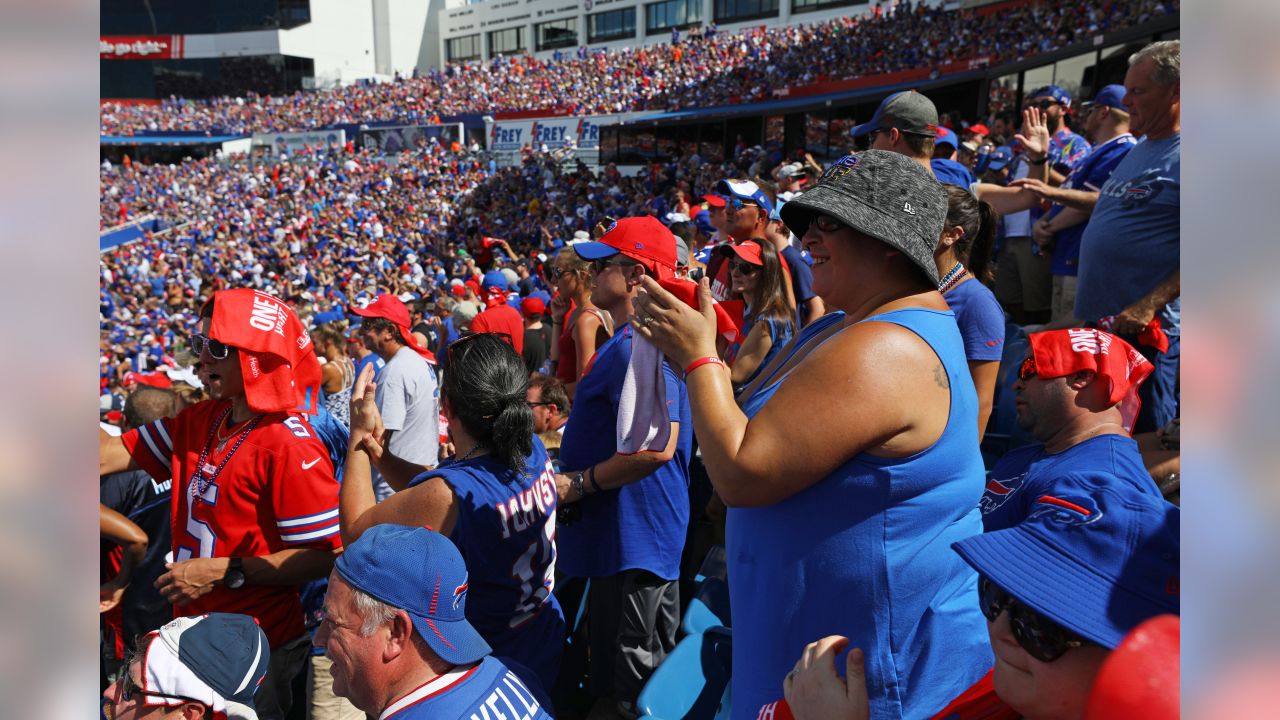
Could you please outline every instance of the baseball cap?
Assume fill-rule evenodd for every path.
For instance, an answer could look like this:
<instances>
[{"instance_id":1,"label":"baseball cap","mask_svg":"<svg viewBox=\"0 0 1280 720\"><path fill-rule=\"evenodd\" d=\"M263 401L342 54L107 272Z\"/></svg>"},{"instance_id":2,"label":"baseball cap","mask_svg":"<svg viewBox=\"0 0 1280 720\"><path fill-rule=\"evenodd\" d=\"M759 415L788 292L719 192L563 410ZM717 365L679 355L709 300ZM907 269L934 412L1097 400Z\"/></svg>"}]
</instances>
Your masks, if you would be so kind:
<instances>
[{"instance_id":1,"label":"baseball cap","mask_svg":"<svg viewBox=\"0 0 1280 720\"><path fill-rule=\"evenodd\" d=\"M693 221L699 232L708 237L712 236L715 231L715 227L711 224L709 211L704 209L700 211L694 216Z\"/></svg>"},{"instance_id":2,"label":"baseball cap","mask_svg":"<svg viewBox=\"0 0 1280 720\"><path fill-rule=\"evenodd\" d=\"M975 172L979 174L989 171L998 171L1004 168L1013 160L1014 156L1012 149L1008 146L1001 146L985 154L980 154L975 165Z\"/></svg>"},{"instance_id":3,"label":"baseball cap","mask_svg":"<svg viewBox=\"0 0 1280 720\"><path fill-rule=\"evenodd\" d=\"M990 135L990 129L984 124L978 123L972 125L967 128L967 132L985 137Z\"/></svg>"},{"instance_id":4,"label":"baseball cap","mask_svg":"<svg viewBox=\"0 0 1280 720\"><path fill-rule=\"evenodd\" d=\"M638 261L660 279L672 275L677 263L675 240L669 229L651 216L622 218L609 226L599 241L581 243L574 245L574 249L581 258L588 260L596 260L614 256L620 253Z\"/></svg>"},{"instance_id":5,"label":"baseball cap","mask_svg":"<svg viewBox=\"0 0 1280 720\"><path fill-rule=\"evenodd\" d=\"M142 687L155 692L189 698L210 707L216 715L235 720L257 720L254 695L267 673L270 653L268 640L254 619L242 614L210 613L202 616L176 618L147 636L151 638L142 661ZM185 700L147 696L148 705L181 705Z\"/></svg>"},{"instance_id":6,"label":"baseball cap","mask_svg":"<svg viewBox=\"0 0 1280 720\"><path fill-rule=\"evenodd\" d=\"M389 294L379 294L375 301L363 308L357 307L351 307L351 313L363 317L374 317L386 319L398 326L403 326L407 327L410 323L410 315L404 303L399 297Z\"/></svg>"},{"instance_id":7,"label":"baseball cap","mask_svg":"<svg viewBox=\"0 0 1280 720\"><path fill-rule=\"evenodd\" d=\"M1101 105L1127 112L1127 107L1123 102L1126 92L1124 86L1119 84L1111 84L1103 87L1098 93L1093 100L1082 105L1082 110L1089 110L1094 106Z\"/></svg>"},{"instance_id":8,"label":"baseball cap","mask_svg":"<svg viewBox=\"0 0 1280 720\"><path fill-rule=\"evenodd\" d=\"M1035 90L1028 96L1028 100L1035 100L1043 98L1048 98L1070 109L1072 99L1072 95L1063 88L1057 85L1046 85Z\"/></svg>"},{"instance_id":9,"label":"baseball cap","mask_svg":"<svg viewBox=\"0 0 1280 720\"><path fill-rule=\"evenodd\" d=\"M893 127L903 132L932 137L936 134L938 123L938 115L934 103L924 95L913 90L897 92L885 98L877 108L871 119L866 123L854 127L850 132L853 137L863 137L875 129Z\"/></svg>"},{"instance_id":10,"label":"baseball cap","mask_svg":"<svg viewBox=\"0 0 1280 720\"><path fill-rule=\"evenodd\" d=\"M720 195L711 193L700 196L709 206L720 208L725 207L726 203L725 198Z\"/></svg>"},{"instance_id":11,"label":"baseball cap","mask_svg":"<svg viewBox=\"0 0 1280 720\"><path fill-rule=\"evenodd\" d=\"M843 223L904 253L936 284L939 280L933 253L944 224L948 207L947 195L934 176L918 163L904 155L887 151L869 150L856 155L847 155L828 168L817 184L786 203L782 211L783 220L796 237L803 237L815 215L822 213L832 216Z\"/></svg>"},{"instance_id":12,"label":"baseball cap","mask_svg":"<svg viewBox=\"0 0 1280 720\"><path fill-rule=\"evenodd\" d=\"M780 166L776 173L779 178L791 178L803 175L803 166L801 163L797 162Z\"/></svg>"},{"instance_id":13,"label":"baseball cap","mask_svg":"<svg viewBox=\"0 0 1280 720\"><path fill-rule=\"evenodd\" d=\"M958 149L959 142L955 133L947 127L939 127L937 131L935 142L935 146L947 144L951 145L953 149Z\"/></svg>"},{"instance_id":14,"label":"baseball cap","mask_svg":"<svg viewBox=\"0 0 1280 720\"><path fill-rule=\"evenodd\" d=\"M543 315L546 310L545 304L539 297L529 296L522 300L521 305L522 313L526 316Z\"/></svg>"},{"instance_id":15,"label":"baseball cap","mask_svg":"<svg viewBox=\"0 0 1280 720\"><path fill-rule=\"evenodd\" d=\"M763 266L762 249L759 243L753 240L748 240L741 243L722 245L716 248L716 252L726 256L731 256L735 255L748 263L755 265Z\"/></svg>"},{"instance_id":16,"label":"baseball cap","mask_svg":"<svg viewBox=\"0 0 1280 720\"><path fill-rule=\"evenodd\" d=\"M717 182L716 187L717 193L727 197L733 197L752 202L763 208L771 214L774 210L773 203L757 184L751 181L733 180L724 179Z\"/></svg>"},{"instance_id":17,"label":"baseball cap","mask_svg":"<svg viewBox=\"0 0 1280 720\"><path fill-rule=\"evenodd\" d=\"M505 292L509 287L508 279L503 271L497 270L492 270L484 274L481 285L483 289L487 290L492 289L497 289Z\"/></svg>"},{"instance_id":18,"label":"baseball cap","mask_svg":"<svg viewBox=\"0 0 1280 720\"><path fill-rule=\"evenodd\" d=\"M1179 614L1180 511L1176 506L1108 476L1085 476L1077 474L1058 480L1050 494L1041 495L1031 506L1028 516L1017 526L968 538L951 545L969 565L1017 599L1068 630L1113 650L1134 627L1157 614Z\"/></svg>"},{"instance_id":19,"label":"baseball cap","mask_svg":"<svg viewBox=\"0 0 1280 720\"><path fill-rule=\"evenodd\" d=\"M469 584L465 564L458 550L448 538L432 530L389 524L371 526L357 541L348 545L335 563L336 572L351 586L387 604L406 611L411 617L415 630L435 653L447 662L457 665L471 664L480 660L491 652L490 647L465 617L465 602Z\"/></svg>"},{"instance_id":20,"label":"baseball cap","mask_svg":"<svg viewBox=\"0 0 1280 720\"><path fill-rule=\"evenodd\" d=\"M673 234L676 247L676 258L677 268L685 267L689 265L689 248L686 242L679 236Z\"/></svg>"}]
</instances>

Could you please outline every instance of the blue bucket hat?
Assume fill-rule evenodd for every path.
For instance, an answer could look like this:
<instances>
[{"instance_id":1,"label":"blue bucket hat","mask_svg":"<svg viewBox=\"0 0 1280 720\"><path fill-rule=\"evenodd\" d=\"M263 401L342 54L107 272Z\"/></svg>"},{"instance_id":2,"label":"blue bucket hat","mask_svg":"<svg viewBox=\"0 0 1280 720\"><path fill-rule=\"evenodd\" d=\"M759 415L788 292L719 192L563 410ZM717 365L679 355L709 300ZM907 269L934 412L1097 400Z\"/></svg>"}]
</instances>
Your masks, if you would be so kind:
<instances>
[{"instance_id":1,"label":"blue bucket hat","mask_svg":"<svg viewBox=\"0 0 1280 720\"><path fill-rule=\"evenodd\" d=\"M1027 518L1014 527L972 537L951 545L971 567L1015 598L1066 629L1107 648L1114 650L1131 630L1145 620L1163 614L1180 614L1180 512L1177 506L1109 477L1075 477L1058 482L1051 494L1042 495L1031 505Z\"/></svg>"},{"instance_id":2,"label":"blue bucket hat","mask_svg":"<svg viewBox=\"0 0 1280 720\"><path fill-rule=\"evenodd\" d=\"M491 648L465 617L465 602L468 589L468 573L460 553L450 540L437 532L421 528L385 524L371 527L355 542L347 546L335 563L336 572L351 586L385 603L405 611L410 615L415 629L437 655L447 662L457 665L472 664L490 654Z\"/></svg>"}]
</instances>

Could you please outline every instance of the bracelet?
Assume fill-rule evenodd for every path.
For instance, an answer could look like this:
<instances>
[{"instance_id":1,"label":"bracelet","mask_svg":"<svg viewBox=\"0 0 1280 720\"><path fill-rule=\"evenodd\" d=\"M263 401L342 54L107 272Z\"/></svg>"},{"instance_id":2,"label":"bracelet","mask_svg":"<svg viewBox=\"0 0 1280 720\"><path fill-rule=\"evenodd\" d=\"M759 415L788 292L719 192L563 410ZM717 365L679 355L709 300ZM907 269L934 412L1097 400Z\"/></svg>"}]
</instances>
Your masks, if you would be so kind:
<instances>
[{"instance_id":1,"label":"bracelet","mask_svg":"<svg viewBox=\"0 0 1280 720\"><path fill-rule=\"evenodd\" d=\"M1032 165L1037 165L1037 166L1046 164L1048 161L1048 155L1038 160L1034 160L1028 159L1028 163Z\"/></svg>"},{"instance_id":2,"label":"bracelet","mask_svg":"<svg viewBox=\"0 0 1280 720\"><path fill-rule=\"evenodd\" d=\"M706 356L693 361L683 370L686 377L695 370L705 365L713 365L724 366L723 360L715 356Z\"/></svg>"},{"instance_id":3,"label":"bracelet","mask_svg":"<svg viewBox=\"0 0 1280 720\"><path fill-rule=\"evenodd\" d=\"M576 494L579 500L585 497L585 491L583 485L583 473L579 471L571 480L571 488Z\"/></svg>"},{"instance_id":4,"label":"bracelet","mask_svg":"<svg viewBox=\"0 0 1280 720\"><path fill-rule=\"evenodd\" d=\"M587 472L587 477L593 492L601 492L601 488L598 484L595 471L597 466L592 465Z\"/></svg>"}]
</instances>

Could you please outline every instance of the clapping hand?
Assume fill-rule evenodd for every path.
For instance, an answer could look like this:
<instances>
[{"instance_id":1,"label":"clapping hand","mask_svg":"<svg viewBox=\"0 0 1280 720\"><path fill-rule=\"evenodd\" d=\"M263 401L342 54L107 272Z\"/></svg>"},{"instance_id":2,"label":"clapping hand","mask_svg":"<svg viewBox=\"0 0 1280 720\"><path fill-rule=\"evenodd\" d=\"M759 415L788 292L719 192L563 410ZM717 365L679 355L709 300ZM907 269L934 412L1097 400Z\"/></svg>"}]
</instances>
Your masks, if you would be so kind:
<instances>
[{"instance_id":1,"label":"clapping hand","mask_svg":"<svg viewBox=\"0 0 1280 720\"><path fill-rule=\"evenodd\" d=\"M1015 139L1021 144L1024 152L1030 160L1037 161L1047 157L1050 144L1050 134L1043 114L1037 107L1029 107L1024 110L1022 132L1015 135Z\"/></svg>"}]
</instances>

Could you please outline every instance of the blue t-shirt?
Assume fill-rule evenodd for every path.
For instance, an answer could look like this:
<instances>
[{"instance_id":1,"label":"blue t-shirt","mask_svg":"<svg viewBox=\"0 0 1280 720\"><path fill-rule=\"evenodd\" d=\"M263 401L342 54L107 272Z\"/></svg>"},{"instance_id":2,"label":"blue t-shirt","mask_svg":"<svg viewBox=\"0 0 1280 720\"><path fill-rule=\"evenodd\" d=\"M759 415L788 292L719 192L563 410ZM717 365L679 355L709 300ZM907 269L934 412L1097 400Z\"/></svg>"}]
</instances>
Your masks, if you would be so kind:
<instances>
[{"instance_id":1,"label":"blue t-shirt","mask_svg":"<svg viewBox=\"0 0 1280 720\"><path fill-rule=\"evenodd\" d=\"M622 487L589 494L580 501L581 520L557 528L558 564L566 575L580 577L604 577L635 568L647 570L666 580L676 580L689 517L688 472L692 449L692 420L686 385L681 377L664 361L668 418L680 425L674 457L649 476ZM622 387L631 353L632 330L624 324L597 352L588 370L576 386L573 410L563 436L560 459L564 472L578 472L608 459L617 452L616 423Z\"/></svg>"},{"instance_id":2,"label":"blue t-shirt","mask_svg":"<svg viewBox=\"0 0 1280 720\"><path fill-rule=\"evenodd\" d=\"M838 633L865 652L871 718L924 718L936 713L991 669L992 657L986 623L976 604L977 576L951 548L951 544L982 532L977 503L982 494L984 469L977 443L978 398L962 351L961 337L951 313L908 308L867 319L906 327L927 342L941 360L950 383L950 410L945 432L930 448L905 459L856 454L812 486L769 506L728 509L727 556L733 629L733 720L753 720L761 706L783 696L783 680L808 642ZM787 379L772 377L743 404L743 412L753 418ZM801 332L791 354L809 349L818 333L845 318L820 319ZM844 674L842 653L836 671Z\"/></svg>"},{"instance_id":3,"label":"blue t-shirt","mask_svg":"<svg viewBox=\"0 0 1280 720\"><path fill-rule=\"evenodd\" d=\"M457 668L422 685L396 700L384 710L380 718L401 720L449 718L526 718L530 720L551 720L552 716L543 708L533 693L521 681L518 675L493 656L489 656L470 668Z\"/></svg>"},{"instance_id":4,"label":"blue t-shirt","mask_svg":"<svg viewBox=\"0 0 1280 720\"><path fill-rule=\"evenodd\" d=\"M558 672L565 631L563 614L553 591L556 558L555 521L557 495L553 471L542 442L534 435L532 451L525 459L526 470L518 476L508 467L487 454L461 462L448 462L413 479L410 488L432 477L441 477L454 491L460 506L451 538L463 557L468 571L470 588L466 605L466 617L500 659L510 658L538 673L525 682L550 692Z\"/></svg>"},{"instance_id":5,"label":"blue t-shirt","mask_svg":"<svg viewBox=\"0 0 1280 720\"><path fill-rule=\"evenodd\" d=\"M372 364L375 370L374 380L377 381L377 375L385 365L385 361L375 353L371 352L362 359L356 361L354 367L355 377L359 378L361 372L366 365Z\"/></svg>"},{"instance_id":6,"label":"blue t-shirt","mask_svg":"<svg viewBox=\"0 0 1280 720\"><path fill-rule=\"evenodd\" d=\"M1084 233L1080 250L1080 268L1074 316L1090 321L1117 314L1167 280L1180 266L1180 134L1170 138L1156 141L1145 139L1138 142L1119 164L1100 191L1100 197ZM1167 305L1160 314L1165 331L1175 335L1180 333L1180 297Z\"/></svg>"},{"instance_id":7,"label":"blue t-shirt","mask_svg":"<svg viewBox=\"0 0 1280 720\"><path fill-rule=\"evenodd\" d=\"M974 278L958 284L946 293L944 297L954 313L964 345L966 361L999 361L1002 357L1006 323L1003 309L990 289Z\"/></svg>"},{"instance_id":8,"label":"blue t-shirt","mask_svg":"<svg viewBox=\"0 0 1280 720\"><path fill-rule=\"evenodd\" d=\"M998 462L991 472L980 504L985 532L990 532L1014 526L1027 517L1033 506L1042 495L1061 492L1063 487L1077 488L1081 483L1111 485L1124 484L1143 494L1161 499L1161 493L1145 468L1136 441L1123 435L1109 434L1091 438L1060 453L1047 454L1043 444L1030 445L1012 451Z\"/></svg>"},{"instance_id":9,"label":"blue t-shirt","mask_svg":"<svg viewBox=\"0 0 1280 720\"><path fill-rule=\"evenodd\" d=\"M1099 191L1120 162L1137 143L1131 134L1125 133L1094 148L1087 157L1074 168L1061 186L1066 189ZM1075 276L1078 270L1080 245L1088 220L1055 234L1051 268L1052 275ZM1056 217L1065 207L1056 203L1045 216L1049 218Z\"/></svg>"},{"instance_id":10,"label":"blue t-shirt","mask_svg":"<svg viewBox=\"0 0 1280 720\"><path fill-rule=\"evenodd\" d=\"M931 165L936 178L940 183L956 185L968 190L978 181L970 169L957 161L948 159L932 159Z\"/></svg>"}]
</instances>

